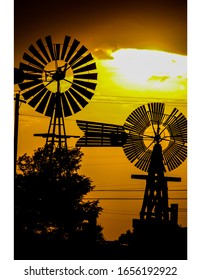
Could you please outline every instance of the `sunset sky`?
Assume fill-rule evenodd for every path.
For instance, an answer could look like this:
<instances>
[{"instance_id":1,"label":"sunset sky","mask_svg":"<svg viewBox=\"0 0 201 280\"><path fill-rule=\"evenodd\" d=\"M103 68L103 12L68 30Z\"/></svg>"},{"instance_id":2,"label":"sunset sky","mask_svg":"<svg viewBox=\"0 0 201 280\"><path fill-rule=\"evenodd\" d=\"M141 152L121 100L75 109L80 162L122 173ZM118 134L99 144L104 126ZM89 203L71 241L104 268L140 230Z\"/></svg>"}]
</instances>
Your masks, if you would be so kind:
<instances>
[{"instance_id":1,"label":"sunset sky","mask_svg":"<svg viewBox=\"0 0 201 280\"><path fill-rule=\"evenodd\" d=\"M170 113L176 106L187 118L187 13L186 0L151 1L147 0L101 1L86 0L68 1L42 1L36 0L31 3L24 0L16 0L14 14L14 66L19 68L19 63L23 61L23 53L40 38L50 35L54 43L62 43L66 34L75 38L88 48L96 62L98 74L97 86L93 98L83 110L65 120L67 133L81 135L82 133L76 124L76 120L87 120L122 125L133 110L142 105L151 102L164 102L166 107L166 113ZM131 174L145 174L130 163L124 154L123 149L119 148L83 148L84 156L80 172L92 179L96 190L87 197L114 198L110 200L99 200L103 210L98 222L103 226L105 238L111 240L118 238L120 234L132 228L132 218L138 218L143 200L114 200L119 197L125 198L140 197L144 196L145 181L130 180ZM34 137L33 133L47 132L49 122L49 118L42 115L26 104L22 104L20 108L19 138L18 155L26 153L32 154L34 149L44 145L44 139ZM182 183L169 183L169 198L180 197L186 197L187 181L187 161L167 175L181 177ZM179 224L187 226L187 200L170 200L169 203L179 203ZM68 145L75 146L75 140L70 140ZM142 191L134 192L135 188ZM19 90L17 85L14 90Z\"/></svg>"}]
</instances>

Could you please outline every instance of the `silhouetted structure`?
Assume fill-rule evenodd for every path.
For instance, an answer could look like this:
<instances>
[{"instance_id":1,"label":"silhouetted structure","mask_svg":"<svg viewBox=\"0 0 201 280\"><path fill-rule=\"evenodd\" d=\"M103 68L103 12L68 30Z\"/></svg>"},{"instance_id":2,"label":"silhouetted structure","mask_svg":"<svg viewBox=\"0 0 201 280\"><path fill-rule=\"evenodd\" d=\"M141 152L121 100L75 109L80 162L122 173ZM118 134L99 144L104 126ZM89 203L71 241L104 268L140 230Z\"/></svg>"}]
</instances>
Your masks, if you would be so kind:
<instances>
[{"instance_id":1,"label":"silhouetted structure","mask_svg":"<svg viewBox=\"0 0 201 280\"><path fill-rule=\"evenodd\" d=\"M78 120L77 123L80 128L85 133L83 137L79 139L76 145L80 147L113 147L122 146L127 158L138 168L149 173L146 175L132 175L132 178L146 180L146 185L142 207L140 214L140 219L133 220L134 233L132 242L130 242L130 251L128 257L148 259L157 258L155 259L168 258L172 259L177 258L186 259L187 238L182 229L178 225L178 204L173 204L169 208L168 201L168 189L167 182L172 181L179 182L182 178L174 177L165 177L164 173L166 168L170 171L178 167L187 158L187 121L184 115L174 108L170 115L165 114L165 103L149 103L147 106L143 105L134 110L126 120L124 126ZM164 149L161 144L162 141L168 143Z\"/></svg>"},{"instance_id":2,"label":"silhouetted structure","mask_svg":"<svg viewBox=\"0 0 201 280\"><path fill-rule=\"evenodd\" d=\"M24 62L21 62L19 66L19 71L23 71L24 75L24 81L18 84L22 92L22 95L29 105L33 107L38 112L50 117L48 132L46 133L35 134L35 136L41 136L46 138L46 143L49 147L51 145L53 150L55 143L59 148L64 147L67 149L67 138L77 136L67 135L64 122L64 118L76 113L88 104L88 102L93 96L96 85L95 80L97 80L96 65L91 54L90 54L85 46L80 47L80 43L77 39L72 40L70 36L65 36L63 44L57 43L53 45L51 35L45 37L45 43L40 39L36 41L36 46L32 45L28 48L29 53L25 52L23 56Z\"/></svg>"}]
</instances>

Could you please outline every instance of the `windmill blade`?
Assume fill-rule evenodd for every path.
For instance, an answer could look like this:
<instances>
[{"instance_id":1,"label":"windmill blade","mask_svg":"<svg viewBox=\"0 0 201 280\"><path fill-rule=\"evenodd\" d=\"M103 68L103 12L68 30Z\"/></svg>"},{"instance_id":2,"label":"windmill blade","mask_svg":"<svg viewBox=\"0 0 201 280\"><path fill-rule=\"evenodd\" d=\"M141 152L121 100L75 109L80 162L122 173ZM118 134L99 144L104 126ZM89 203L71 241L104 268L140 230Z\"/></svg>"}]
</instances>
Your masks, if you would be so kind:
<instances>
[{"instance_id":1,"label":"windmill blade","mask_svg":"<svg viewBox=\"0 0 201 280\"><path fill-rule=\"evenodd\" d=\"M85 99L78 93L72 88L69 88L69 91L71 94L80 105L84 108L88 103L86 100L87 99Z\"/></svg>"},{"instance_id":2,"label":"windmill blade","mask_svg":"<svg viewBox=\"0 0 201 280\"><path fill-rule=\"evenodd\" d=\"M130 134L129 134L127 138L127 140L125 144L123 145L123 149L125 154L131 163L132 163L143 154L146 150L147 149L143 141L143 136L136 135Z\"/></svg>"},{"instance_id":3,"label":"windmill blade","mask_svg":"<svg viewBox=\"0 0 201 280\"><path fill-rule=\"evenodd\" d=\"M165 104L163 103L149 103L148 105L150 117L150 120L152 124L161 124L165 115L164 116Z\"/></svg>"},{"instance_id":4,"label":"windmill blade","mask_svg":"<svg viewBox=\"0 0 201 280\"><path fill-rule=\"evenodd\" d=\"M47 116L51 117L53 114L55 108L56 100L56 93L52 93L51 95L46 109L45 116Z\"/></svg>"},{"instance_id":5,"label":"windmill blade","mask_svg":"<svg viewBox=\"0 0 201 280\"><path fill-rule=\"evenodd\" d=\"M151 125L150 118L144 104L133 111L126 120L125 124L124 125L124 129L129 131L129 135L126 142L123 147L124 151L125 154L131 163L135 162L134 163L134 165L138 168L144 171L148 171L149 162L150 164L151 151L144 143L144 131ZM155 141L153 139L153 141L151 144Z\"/></svg>"},{"instance_id":6,"label":"windmill blade","mask_svg":"<svg viewBox=\"0 0 201 280\"><path fill-rule=\"evenodd\" d=\"M23 70L24 71L32 72L38 74L36 73L40 73L40 74L44 71L40 69L39 69L27 64L25 64L21 62L20 61L19 69Z\"/></svg>"},{"instance_id":7,"label":"windmill blade","mask_svg":"<svg viewBox=\"0 0 201 280\"><path fill-rule=\"evenodd\" d=\"M42 70L44 69L44 65L40 63L32 57L26 53L24 53L23 58L24 60L32 64L32 65L37 67Z\"/></svg>"},{"instance_id":8,"label":"windmill blade","mask_svg":"<svg viewBox=\"0 0 201 280\"><path fill-rule=\"evenodd\" d=\"M38 93L31 99L32 100L27 103L34 108L42 99L47 91L48 91L44 86L43 88L40 92L39 90L37 91Z\"/></svg>"},{"instance_id":9,"label":"windmill blade","mask_svg":"<svg viewBox=\"0 0 201 280\"><path fill-rule=\"evenodd\" d=\"M47 51L41 39L37 40L36 42L40 50L43 54L47 61L50 62L51 60Z\"/></svg>"},{"instance_id":10,"label":"windmill blade","mask_svg":"<svg viewBox=\"0 0 201 280\"><path fill-rule=\"evenodd\" d=\"M97 80L97 73L89 73L85 74L75 74L74 77L76 79L86 79L89 80L87 79L92 80Z\"/></svg>"},{"instance_id":11,"label":"windmill blade","mask_svg":"<svg viewBox=\"0 0 201 280\"><path fill-rule=\"evenodd\" d=\"M43 89L44 89L44 85L40 83L40 84L34 87L22 94L25 100L27 100L35 95L40 91Z\"/></svg>"},{"instance_id":12,"label":"windmill blade","mask_svg":"<svg viewBox=\"0 0 201 280\"><path fill-rule=\"evenodd\" d=\"M55 56L53 48L52 40L50 35L48 36L45 37L45 38L47 45L48 48L51 56L51 58L54 62L55 59Z\"/></svg>"},{"instance_id":13,"label":"windmill blade","mask_svg":"<svg viewBox=\"0 0 201 280\"><path fill-rule=\"evenodd\" d=\"M183 161L182 161L177 157L172 157L171 161L169 163L169 171L171 171L179 166Z\"/></svg>"},{"instance_id":14,"label":"windmill blade","mask_svg":"<svg viewBox=\"0 0 201 280\"><path fill-rule=\"evenodd\" d=\"M61 93L62 105L63 105L62 108L63 106L64 115L65 117L70 116L74 113L72 112L69 104L66 98L66 95L63 93Z\"/></svg>"},{"instance_id":15,"label":"windmill blade","mask_svg":"<svg viewBox=\"0 0 201 280\"><path fill-rule=\"evenodd\" d=\"M33 73L34 74L30 73L24 73L24 80L32 80L41 79L41 74L37 74Z\"/></svg>"},{"instance_id":16,"label":"windmill blade","mask_svg":"<svg viewBox=\"0 0 201 280\"><path fill-rule=\"evenodd\" d=\"M43 98L39 103L39 104L36 109L37 112L44 113L46 107L49 99L51 95L51 92L49 91L47 91Z\"/></svg>"},{"instance_id":17,"label":"windmill blade","mask_svg":"<svg viewBox=\"0 0 201 280\"><path fill-rule=\"evenodd\" d=\"M131 131L133 133L142 134L150 124L150 122L146 109L147 108L143 105L133 111L126 120L125 125L124 123L124 128L127 130Z\"/></svg>"},{"instance_id":18,"label":"windmill blade","mask_svg":"<svg viewBox=\"0 0 201 280\"><path fill-rule=\"evenodd\" d=\"M37 80L37 79L32 81L26 82L19 84L19 86L22 91L30 88L34 87L39 84L42 84L41 80Z\"/></svg>"},{"instance_id":19,"label":"windmill blade","mask_svg":"<svg viewBox=\"0 0 201 280\"><path fill-rule=\"evenodd\" d=\"M107 147L115 147L123 146L123 145L126 140L127 135L124 130L122 126L110 124L94 122L77 120L77 122L76 120L78 127L86 134L81 138L80 138L76 144L77 147L98 147L102 146Z\"/></svg>"},{"instance_id":20,"label":"windmill blade","mask_svg":"<svg viewBox=\"0 0 201 280\"><path fill-rule=\"evenodd\" d=\"M40 54L37 50L32 44L29 48L29 51L44 65L48 64L47 63L47 62Z\"/></svg>"},{"instance_id":21,"label":"windmill blade","mask_svg":"<svg viewBox=\"0 0 201 280\"><path fill-rule=\"evenodd\" d=\"M87 90L87 89L75 84L72 84L72 89L74 89L81 94L87 98L90 99L92 98L94 94L91 92Z\"/></svg>"},{"instance_id":22,"label":"windmill blade","mask_svg":"<svg viewBox=\"0 0 201 280\"><path fill-rule=\"evenodd\" d=\"M166 126L174 120L176 115L177 114L179 110L176 108L175 107L169 116L168 115L165 121L163 123L164 126Z\"/></svg>"},{"instance_id":23,"label":"windmill blade","mask_svg":"<svg viewBox=\"0 0 201 280\"><path fill-rule=\"evenodd\" d=\"M73 83L80 85L86 88L88 88L92 90L95 90L97 84L95 83L83 81L78 80L74 78L73 81Z\"/></svg>"},{"instance_id":24,"label":"windmill blade","mask_svg":"<svg viewBox=\"0 0 201 280\"><path fill-rule=\"evenodd\" d=\"M170 142L167 148L163 151L164 163L166 165L167 165L169 171L170 171L176 168L186 159L187 155L187 146L183 144L174 142L175 141L170 141Z\"/></svg>"},{"instance_id":25,"label":"windmill blade","mask_svg":"<svg viewBox=\"0 0 201 280\"><path fill-rule=\"evenodd\" d=\"M186 143L187 143L187 120L183 114L181 113L180 113L177 118L174 119L166 126L168 131L169 131L171 139L174 139L176 141L180 141ZM181 137L178 137L179 135ZM176 135L177 137L175 137Z\"/></svg>"},{"instance_id":26,"label":"windmill blade","mask_svg":"<svg viewBox=\"0 0 201 280\"><path fill-rule=\"evenodd\" d=\"M71 38L70 36L65 36L64 41L64 42L61 55L61 60L65 60L63 59L65 58L68 46L69 43Z\"/></svg>"},{"instance_id":27,"label":"windmill blade","mask_svg":"<svg viewBox=\"0 0 201 280\"><path fill-rule=\"evenodd\" d=\"M135 164L135 166L140 169L147 172L151 161L151 157L152 151L148 150L146 152L145 151L143 155Z\"/></svg>"},{"instance_id":28,"label":"windmill blade","mask_svg":"<svg viewBox=\"0 0 201 280\"><path fill-rule=\"evenodd\" d=\"M71 65L74 63L81 58L82 55L88 51L88 49L84 46L82 46L78 51L69 62L69 65L73 66Z\"/></svg>"},{"instance_id":29,"label":"windmill blade","mask_svg":"<svg viewBox=\"0 0 201 280\"><path fill-rule=\"evenodd\" d=\"M56 44L56 50L55 48L56 55L55 53L56 59L56 60L60 60L60 44Z\"/></svg>"},{"instance_id":30,"label":"windmill blade","mask_svg":"<svg viewBox=\"0 0 201 280\"><path fill-rule=\"evenodd\" d=\"M81 67L77 69L74 70L74 74L77 73L87 72L92 70L96 70L96 64L94 63L87 65L83 67Z\"/></svg>"},{"instance_id":31,"label":"windmill blade","mask_svg":"<svg viewBox=\"0 0 201 280\"><path fill-rule=\"evenodd\" d=\"M81 59L76 63L71 66L73 70L83 65L88 63L89 62L93 60L93 58L90 52L89 54L84 57Z\"/></svg>"},{"instance_id":32,"label":"windmill blade","mask_svg":"<svg viewBox=\"0 0 201 280\"><path fill-rule=\"evenodd\" d=\"M78 105L74 98L72 96L70 92L71 91L67 91L63 94L65 94L66 98L68 101L71 107L73 112L76 113L80 111L81 109Z\"/></svg>"},{"instance_id":33,"label":"windmill blade","mask_svg":"<svg viewBox=\"0 0 201 280\"><path fill-rule=\"evenodd\" d=\"M14 84L18 84L23 82L24 80L24 71L22 69L14 67Z\"/></svg>"},{"instance_id":34,"label":"windmill blade","mask_svg":"<svg viewBox=\"0 0 201 280\"><path fill-rule=\"evenodd\" d=\"M66 57L65 56L65 61L68 62L76 50L78 46L80 43L78 40L74 39L73 43L72 44Z\"/></svg>"}]
</instances>

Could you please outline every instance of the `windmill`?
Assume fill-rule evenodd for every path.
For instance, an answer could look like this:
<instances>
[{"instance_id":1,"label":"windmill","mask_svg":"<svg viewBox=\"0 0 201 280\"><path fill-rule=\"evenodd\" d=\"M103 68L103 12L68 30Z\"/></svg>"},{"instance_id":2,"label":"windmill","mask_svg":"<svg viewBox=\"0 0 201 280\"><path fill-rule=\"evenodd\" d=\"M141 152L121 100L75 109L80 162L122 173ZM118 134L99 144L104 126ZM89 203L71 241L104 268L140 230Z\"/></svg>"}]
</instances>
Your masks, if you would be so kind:
<instances>
[{"instance_id":1,"label":"windmill","mask_svg":"<svg viewBox=\"0 0 201 280\"><path fill-rule=\"evenodd\" d=\"M19 83L22 95L26 102L38 112L50 118L48 133L34 134L36 136L40 136L46 138L46 146L50 146L53 148L57 144L60 150L63 146L67 148L67 138L78 136L67 135L64 118L75 114L84 108L92 97L96 86L97 75L96 70L96 65L91 54L85 46L80 44L79 40L73 39L69 36L65 36L63 43L53 43L50 35L44 38L44 40L40 39L37 40L35 45L31 44L27 52L24 53L23 58L24 62L20 62L19 70L23 72L23 82Z\"/></svg>"},{"instance_id":2,"label":"windmill","mask_svg":"<svg viewBox=\"0 0 201 280\"><path fill-rule=\"evenodd\" d=\"M170 114L165 113L165 103L148 103L147 105L143 105L134 110L127 118L124 125L118 125L78 120L77 124L84 133L84 136L79 139L76 146L83 147L122 147L127 158L139 169L148 173L147 175L132 175L131 178L138 179L146 179L146 184L140 217L141 221L154 221L158 223L169 223L169 221L177 222L177 217L178 205L174 204L168 207L168 192L167 181L181 181L181 178L175 177L166 177L164 172L173 170L184 162L187 156L187 119L178 109L174 108Z\"/></svg>"}]
</instances>

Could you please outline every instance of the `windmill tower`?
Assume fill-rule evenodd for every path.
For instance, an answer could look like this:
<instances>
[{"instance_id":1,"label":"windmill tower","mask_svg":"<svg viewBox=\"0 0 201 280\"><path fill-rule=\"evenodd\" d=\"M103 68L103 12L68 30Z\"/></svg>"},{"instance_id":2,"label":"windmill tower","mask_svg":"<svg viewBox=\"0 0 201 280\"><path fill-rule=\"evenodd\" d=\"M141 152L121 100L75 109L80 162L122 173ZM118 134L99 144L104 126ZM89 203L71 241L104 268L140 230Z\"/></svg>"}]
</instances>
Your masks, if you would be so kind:
<instances>
[{"instance_id":1,"label":"windmill tower","mask_svg":"<svg viewBox=\"0 0 201 280\"><path fill-rule=\"evenodd\" d=\"M141 175L132 175L132 178L137 179L146 179L146 185L142 207L140 214L140 220L154 220L158 222L166 222L176 219L175 206L174 204L170 209L168 203L168 192L167 181L181 181L181 179L176 177L165 177L166 170L171 171L181 165L187 156L187 121L184 115L174 108L170 115L165 114L165 103L151 103L146 106L142 106L133 111L126 121L124 127L129 133L127 141L123 148L128 159L138 168L149 173L145 176Z\"/></svg>"},{"instance_id":2,"label":"windmill tower","mask_svg":"<svg viewBox=\"0 0 201 280\"><path fill-rule=\"evenodd\" d=\"M38 112L50 118L48 133L36 134L34 135L46 138L46 146L54 148L56 146L60 149L64 146L67 150L67 138L77 136L71 136L67 134L64 118L75 114L85 107L93 96L96 85L97 76L96 69L96 65L91 54L85 46L80 44L79 40L73 39L69 36L65 36L63 43L53 43L51 36L46 36L44 40L40 39L37 40L35 45L30 45L27 52L24 53L23 58L24 61L20 63L19 67L20 71L23 71L24 81L19 84L23 97L31 107L32 107Z\"/></svg>"},{"instance_id":3,"label":"windmill tower","mask_svg":"<svg viewBox=\"0 0 201 280\"><path fill-rule=\"evenodd\" d=\"M165 114L165 103L148 103L150 104L140 106L129 115L123 126L110 124L84 121L77 120L77 124L84 133L83 137L79 139L76 145L80 147L123 147L124 152L130 162L134 164L139 169L148 173L147 175L132 175L131 178L136 179L142 179L146 180L146 184L140 217L140 221L152 221L163 224L172 221L177 223L177 215L178 205L173 204L170 209L168 202L168 190L167 181L181 181L181 178L175 177L165 177L166 170L170 171L180 166L187 156L187 121L185 117L178 109L174 108L170 115Z\"/></svg>"}]
</instances>

